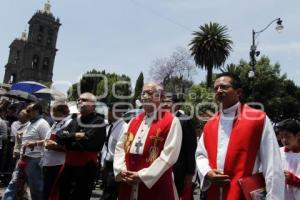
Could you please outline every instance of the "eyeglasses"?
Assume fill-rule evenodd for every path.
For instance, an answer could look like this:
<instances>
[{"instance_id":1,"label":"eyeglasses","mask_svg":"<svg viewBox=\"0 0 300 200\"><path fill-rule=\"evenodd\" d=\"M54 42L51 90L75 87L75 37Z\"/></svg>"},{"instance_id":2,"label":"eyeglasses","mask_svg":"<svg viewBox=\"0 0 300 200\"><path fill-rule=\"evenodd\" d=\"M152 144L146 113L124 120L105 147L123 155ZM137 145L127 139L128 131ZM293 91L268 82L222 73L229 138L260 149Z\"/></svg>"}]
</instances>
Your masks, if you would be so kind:
<instances>
[{"instance_id":1,"label":"eyeglasses","mask_svg":"<svg viewBox=\"0 0 300 200\"><path fill-rule=\"evenodd\" d=\"M234 86L230 85L220 84L222 85L218 85L214 86L214 91L217 92L219 88L224 91L228 90L228 89L233 87Z\"/></svg>"},{"instance_id":2,"label":"eyeglasses","mask_svg":"<svg viewBox=\"0 0 300 200\"><path fill-rule=\"evenodd\" d=\"M144 90L143 92L142 90L141 96L143 96L147 94L147 95L151 96L156 92L152 90Z\"/></svg>"}]
</instances>

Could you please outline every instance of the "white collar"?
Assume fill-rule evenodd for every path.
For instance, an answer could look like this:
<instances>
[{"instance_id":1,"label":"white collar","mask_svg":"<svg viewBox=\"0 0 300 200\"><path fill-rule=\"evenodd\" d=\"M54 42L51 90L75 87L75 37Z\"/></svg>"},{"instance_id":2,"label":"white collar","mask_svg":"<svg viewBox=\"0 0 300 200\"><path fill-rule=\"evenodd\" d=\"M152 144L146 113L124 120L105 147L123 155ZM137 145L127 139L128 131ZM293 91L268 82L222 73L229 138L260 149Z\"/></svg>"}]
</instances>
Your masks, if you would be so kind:
<instances>
[{"instance_id":1,"label":"white collar","mask_svg":"<svg viewBox=\"0 0 300 200\"><path fill-rule=\"evenodd\" d=\"M237 103L230 107L226 109L224 109L220 112L224 115L235 115L237 110L240 105L240 102L237 102Z\"/></svg>"}]
</instances>

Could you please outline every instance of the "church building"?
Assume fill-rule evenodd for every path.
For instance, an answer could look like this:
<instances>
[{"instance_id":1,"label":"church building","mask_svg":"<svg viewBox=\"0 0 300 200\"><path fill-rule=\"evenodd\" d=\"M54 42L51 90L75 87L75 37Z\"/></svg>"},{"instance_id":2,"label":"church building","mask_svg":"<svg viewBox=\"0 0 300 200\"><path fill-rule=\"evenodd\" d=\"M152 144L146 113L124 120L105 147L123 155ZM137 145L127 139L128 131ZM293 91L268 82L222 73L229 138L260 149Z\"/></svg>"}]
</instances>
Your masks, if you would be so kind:
<instances>
[{"instance_id":1,"label":"church building","mask_svg":"<svg viewBox=\"0 0 300 200\"><path fill-rule=\"evenodd\" d=\"M10 49L8 61L5 67L4 83L13 83L21 81L52 82L53 70L56 52L57 52L56 45L59 28L61 24L58 18L55 18L51 12L51 6L49 0L45 5L43 10L38 10L32 17L28 22L29 26L28 36L25 30L20 38L16 38L9 47Z\"/></svg>"}]
</instances>

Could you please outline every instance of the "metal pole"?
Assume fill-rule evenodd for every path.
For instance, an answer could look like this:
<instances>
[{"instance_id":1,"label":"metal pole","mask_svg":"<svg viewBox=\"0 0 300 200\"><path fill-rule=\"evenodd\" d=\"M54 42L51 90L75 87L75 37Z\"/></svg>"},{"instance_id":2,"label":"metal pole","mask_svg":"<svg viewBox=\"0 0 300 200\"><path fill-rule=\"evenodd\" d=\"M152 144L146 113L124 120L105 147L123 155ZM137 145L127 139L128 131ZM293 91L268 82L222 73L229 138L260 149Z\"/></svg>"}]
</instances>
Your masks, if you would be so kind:
<instances>
[{"instance_id":1,"label":"metal pole","mask_svg":"<svg viewBox=\"0 0 300 200\"><path fill-rule=\"evenodd\" d=\"M252 66L252 70L253 70L255 76L255 70L256 60L255 56L256 52L255 37L255 32L256 31L252 30L252 43L250 51L250 61L251 59L250 65Z\"/></svg>"}]
</instances>

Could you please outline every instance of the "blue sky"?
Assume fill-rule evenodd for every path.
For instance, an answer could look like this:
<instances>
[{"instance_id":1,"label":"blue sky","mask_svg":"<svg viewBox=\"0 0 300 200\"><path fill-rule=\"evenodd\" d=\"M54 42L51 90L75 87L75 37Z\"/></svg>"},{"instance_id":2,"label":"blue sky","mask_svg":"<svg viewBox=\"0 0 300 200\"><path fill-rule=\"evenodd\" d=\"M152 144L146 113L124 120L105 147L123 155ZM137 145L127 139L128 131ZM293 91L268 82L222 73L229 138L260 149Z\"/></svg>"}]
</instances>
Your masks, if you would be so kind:
<instances>
[{"instance_id":1,"label":"blue sky","mask_svg":"<svg viewBox=\"0 0 300 200\"><path fill-rule=\"evenodd\" d=\"M281 1L277 0L213 0L209 1L199 0L88 0L84 1L58 0L51 0L53 16L59 17L62 24L59 33L57 45L58 50L55 62L53 81L61 82L59 87L63 90L69 87L64 82L76 82L84 72L93 68L110 72L123 73L131 77L133 84L142 70L149 80L149 68L154 59L169 56L179 46L187 47L192 37L192 32L198 30L199 26L212 21L228 26L230 36L234 43L233 51L226 63L237 63L241 58L249 60L249 51L251 43L251 32L253 28L257 31L263 28L271 21L281 16L285 30L279 34L274 30L275 23L258 37L258 48L262 55L268 55L272 62L279 62L283 73L287 73L288 77L300 86L300 67L300 28L299 24L300 16L299 12L300 0ZM24 29L28 27L27 23L31 17L38 9L42 9L46 0L1 0L0 13L0 77L3 81L4 67L7 62L10 44L14 38L19 37ZM199 70L194 80L198 82L205 79L205 71Z\"/></svg>"}]
</instances>

